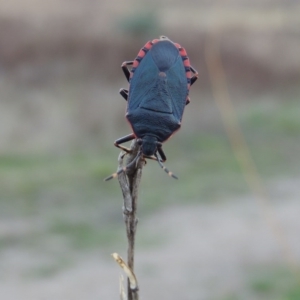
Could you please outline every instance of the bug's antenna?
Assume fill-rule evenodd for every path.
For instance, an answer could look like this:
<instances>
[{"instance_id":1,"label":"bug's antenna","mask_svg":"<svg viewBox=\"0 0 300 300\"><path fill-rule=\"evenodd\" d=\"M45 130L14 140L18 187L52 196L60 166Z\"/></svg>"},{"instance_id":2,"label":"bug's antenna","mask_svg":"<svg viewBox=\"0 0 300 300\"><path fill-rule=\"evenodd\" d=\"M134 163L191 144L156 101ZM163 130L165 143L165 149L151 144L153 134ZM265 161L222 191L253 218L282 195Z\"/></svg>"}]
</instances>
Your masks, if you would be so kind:
<instances>
[{"instance_id":1,"label":"bug's antenna","mask_svg":"<svg viewBox=\"0 0 300 300\"><path fill-rule=\"evenodd\" d=\"M178 177L166 168L161 162L157 155L155 155L160 166L168 175L175 179L178 179Z\"/></svg>"},{"instance_id":2,"label":"bug's antenna","mask_svg":"<svg viewBox=\"0 0 300 300\"><path fill-rule=\"evenodd\" d=\"M117 177L117 176L123 172L126 172L127 169L131 167L134 163L136 163L139 158L141 157L142 153L142 151L140 150L134 159L130 163L119 170L108 177L104 179L104 181L108 181L112 179Z\"/></svg>"}]
</instances>

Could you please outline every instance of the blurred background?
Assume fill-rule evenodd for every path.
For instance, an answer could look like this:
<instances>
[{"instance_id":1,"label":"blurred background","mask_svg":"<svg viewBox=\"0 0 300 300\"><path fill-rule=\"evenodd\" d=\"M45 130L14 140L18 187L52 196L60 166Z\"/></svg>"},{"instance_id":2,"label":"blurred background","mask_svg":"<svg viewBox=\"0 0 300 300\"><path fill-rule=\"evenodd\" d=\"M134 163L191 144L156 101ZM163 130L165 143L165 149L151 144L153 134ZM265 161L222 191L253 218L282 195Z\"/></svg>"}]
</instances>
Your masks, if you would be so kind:
<instances>
[{"instance_id":1,"label":"blurred background","mask_svg":"<svg viewBox=\"0 0 300 300\"><path fill-rule=\"evenodd\" d=\"M114 140L131 132L124 116L126 103L119 93L120 88L128 86L120 67L123 61L134 59L140 49L146 42L163 34L186 48L192 64L199 71L199 78L190 91L191 101L184 113L182 129L163 146L169 160L165 164L181 179L176 181L168 177L155 162L149 161L144 170L141 186L138 212L139 220L136 249L136 269L142 298L231 300L246 299L299 300L300 296L298 269L300 257L300 170L300 107L299 103L300 61L300 2L295 0L160 1L40 0L0 0L0 272L0 299L118 299L119 269L109 254L116 252L126 258L126 241L122 213L122 197L117 180L104 183L103 179L116 169L119 150L112 145ZM227 97L232 104L247 147L240 149L232 148L223 114L211 81L215 73L208 66L208 42L214 38L222 59L223 79L218 98ZM246 148L259 172L252 172L239 164L236 153L248 157ZM253 180L247 180L250 171ZM250 182L257 182L254 189ZM228 128L237 128L235 123Z\"/></svg>"}]
</instances>

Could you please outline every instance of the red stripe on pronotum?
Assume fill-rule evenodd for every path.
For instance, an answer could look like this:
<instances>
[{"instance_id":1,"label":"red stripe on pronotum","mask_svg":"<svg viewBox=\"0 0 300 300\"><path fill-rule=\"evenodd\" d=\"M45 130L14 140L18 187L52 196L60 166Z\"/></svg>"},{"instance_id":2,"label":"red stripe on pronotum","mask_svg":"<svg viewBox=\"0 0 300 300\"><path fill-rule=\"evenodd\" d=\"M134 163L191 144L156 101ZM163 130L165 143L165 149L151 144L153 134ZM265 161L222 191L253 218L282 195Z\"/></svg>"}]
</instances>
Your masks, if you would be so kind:
<instances>
[{"instance_id":1,"label":"red stripe on pronotum","mask_svg":"<svg viewBox=\"0 0 300 300\"><path fill-rule=\"evenodd\" d=\"M185 59L183 62L184 66L186 67L190 67L190 63L189 59Z\"/></svg>"},{"instance_id":2,"label":"red stripe on pronotum","mask_svg":"<svg viewBox=\"0 0 300 300\"><path fill-rule=\"evenodd\" d=\"M148 41L144 47L145 48L149 50L151 48L153 44L152 45L151 41Z\"/></svg>"},{"instance_id":3,"label":"red stripe on pronotum","mask_svg":"<svg viewBox=\"0 0 300 300\"><path fill-rule=\"evenodd\" d=\"M143 58L145 55L145 51L142 49L141 49L138 54L138 57Z\"/></svg>"},{"instance_id":4,"label":"red stripe on pronotum","mask_svg":"<svg viewBox=\"0 0 300 300\"><path fill-rule=\"evenodd\" d=\"M132 67L134 68L138 68L137 67L139 64L140 63L136 60L134 60Z\"/></svg>"}]
</instances>

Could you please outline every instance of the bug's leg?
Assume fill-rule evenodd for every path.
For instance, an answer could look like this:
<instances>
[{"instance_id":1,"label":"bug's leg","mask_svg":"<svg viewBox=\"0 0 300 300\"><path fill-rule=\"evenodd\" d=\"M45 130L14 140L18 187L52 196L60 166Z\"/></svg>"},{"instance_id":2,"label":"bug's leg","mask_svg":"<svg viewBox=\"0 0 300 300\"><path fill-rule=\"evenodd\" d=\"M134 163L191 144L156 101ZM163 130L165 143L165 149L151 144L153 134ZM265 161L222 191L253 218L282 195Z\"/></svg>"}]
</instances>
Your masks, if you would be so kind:
<instances>
[{"instance_id":1,"label":"bug's leg","mask_svg":"<svg viewBox=\"0 0 300 300\"><path fill-rule=\"evenodd\" d=\"M190 103L190 99L187 95L186 101L186 105L188 105Z\"/></svg>"},{"instance_id":2,"label":"bug's leg","mask_svg":"<svg viewBox=\"0 0 300 300\"><path fill-rule=\"evenodd\" d=\"M190 86L194 84L194 83L198 78L198 73L191 65L190 68L191 71L194 75L191 77L190 82ZM190 99L187 95L186 101L186 105L188 105L190 103Z\"/></svg>"},{"instance_id":3,"label":"bug's leg","mask_svg":"<svg viewBox=\"0 0 300 300\"><path fill-rule=\"evenodd\" d=\"M129 141L135 139L135 135L133 134L134 133L130 134L118 139L114 142L114 145L119 148L128 153L132 152L131 151L131 150L127 148L120 145L121 144Z\"/></svg>"},{"instance_id":4,"label":"bug's leg","mask_svg":"<svg viewBox=\"0 0 300 300\"><path fill-rule=\"evenodd\" d=\"M197 74L196 76L195 74L191 79L191 85L193 85L193 84L198 78Z\"/></svg>"},{"instance_id":5,"label":"bug's leg","mask_svg":"<svg viewBox=\"0 0 300 300\"><path fill-rule=\"evenodd\" d=\"M194 75L193 76L191 79L190 85L193 85L196 80L198 79L198 72L191 66L190 65L190 69Z\"/></svg>"},{"instance_id":6,"label":"bug's leg","mask_svg":"<svg viewBox=\"0 0 300 300\"><path fill-rule=\"evenodd\" d=\"M123 98L127 101L128 97L128 90L127 90L123 88L122 89L121 88L119 92Z\"/></svg>"},{"instance_id":7,"label":"bug's leg","mask_svg":"<svg viewBox=\"0 0 300 300\"><path fill-rule=\"evenodd\" d=\"M157 158L156 157L152 155L153 156L149 156L143 155L143 157L149 159L157 161Z\"/></svg>"},{"instance_id":8,"label":"bug's leg","mask_svg":"<svg viewBox=\"0 0 300 300\"><path fill-rule=\"evenodd\" d=\"M129 66L133 65L133 61L126 61L122 63L121 67L128 82L129 82L130 76L130 72L128 68L128 66Z\"/></svg>"},{"instance_id":9,"label":"bug's leg","mask_svg":"<svg viewBox=\"0 0 300 300\"><path fill-rule=\"evenodd\" d=\"M127 171L127 169L131 167L133 164L137 163L139 159L142 155L142 154L141 150L133 160L132 162L131 162L127 165L123 167L116 172L112 174L108 177L104 179L104 181L108 181L112 179L117 177L120 174Z\"/></svg>"},{"instance_id":10,"label":"bug's leg","mask_svg":"<svg viewBox=\"0 0 300 300\"><path fill-rule=\"evenodd\" d=\"M162 145L161 143L157 143L157 150L161 158L161 161L164 162L167 160L166 156L163 150L162 149Z\"/></svg>"}]
</instances>

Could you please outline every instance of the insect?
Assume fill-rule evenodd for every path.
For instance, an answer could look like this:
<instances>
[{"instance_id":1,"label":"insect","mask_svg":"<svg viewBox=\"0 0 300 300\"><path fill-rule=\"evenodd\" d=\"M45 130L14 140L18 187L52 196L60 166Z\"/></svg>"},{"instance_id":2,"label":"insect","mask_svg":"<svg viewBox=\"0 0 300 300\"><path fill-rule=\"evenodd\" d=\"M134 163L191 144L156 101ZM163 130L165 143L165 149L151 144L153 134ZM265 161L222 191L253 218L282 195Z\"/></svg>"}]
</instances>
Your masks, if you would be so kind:
<instances>
[{"instance_id":1,"label":"insect","mask_svg":"<svg viewBox=\"0 0 300 300\"><path fill-rule=\"evenodd\" d=\"M176 179L178 178L162 164L167 159L161 144L171 137L181 126L181 122L185 106L190 102L189 95L190 86L194 84L198 77L198 73L191 65L185 49L178 44L173 42L163 35L160 38L147 42L139 52L135 60L123 62L121 66L125 76L129 83L129 89L121 89L120 93L127 102L126 117L132 129L133 133L120 138L115 141L113 145L129 153L130 149L120 145L131 140L137 139L140 149L137 155L130 165L136 162L140 157L153 159L158 161L159 165L171 176ZM128 165L105 179L106 181L116 177L120 173L126 171Z\"/></svg>"}]
</instances>

